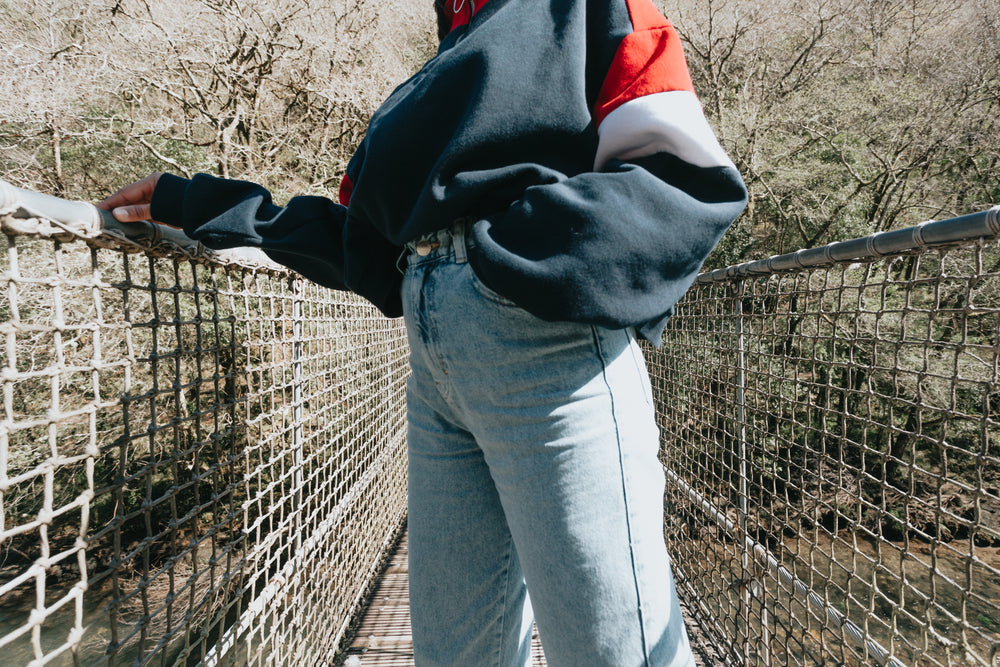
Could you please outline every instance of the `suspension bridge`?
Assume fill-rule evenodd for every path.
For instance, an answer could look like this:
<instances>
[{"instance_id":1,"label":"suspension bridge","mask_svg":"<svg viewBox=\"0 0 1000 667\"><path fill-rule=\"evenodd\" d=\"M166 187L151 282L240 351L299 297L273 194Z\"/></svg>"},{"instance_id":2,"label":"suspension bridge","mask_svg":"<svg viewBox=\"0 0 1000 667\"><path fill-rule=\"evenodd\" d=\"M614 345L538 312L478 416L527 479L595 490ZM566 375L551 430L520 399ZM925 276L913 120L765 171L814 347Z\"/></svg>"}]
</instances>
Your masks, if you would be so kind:
<instances>
[{"instance_id":1,"label":"suspension bridge","mask_svg":"<svg viewBox=\"0 0 1000 667\"><path fill-rule=\"evenodd\" d=\"M405 332L355 296L318 287L249 250L214 252L169 229L145 223L120 224L88 204L61 200L0 183L0 222L6 246L0 265L0 336L5 344L0 370L0 654L9 665L410 665L405 600L405 384L408 372ZM655 396L667 480L665 533L693 641L704 665L1000 665L1000 207L706 273L676 308L662 348L645 350Z\"/></svg>"}]
</instances>

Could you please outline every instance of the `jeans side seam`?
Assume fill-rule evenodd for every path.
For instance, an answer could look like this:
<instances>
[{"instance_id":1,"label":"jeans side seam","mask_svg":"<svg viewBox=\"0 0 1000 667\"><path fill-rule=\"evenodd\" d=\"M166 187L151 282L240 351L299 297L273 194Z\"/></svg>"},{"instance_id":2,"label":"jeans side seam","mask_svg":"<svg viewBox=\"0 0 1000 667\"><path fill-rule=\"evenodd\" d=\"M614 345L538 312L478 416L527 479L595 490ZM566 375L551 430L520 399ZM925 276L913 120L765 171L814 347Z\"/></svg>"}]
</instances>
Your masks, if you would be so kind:
<instances>
[{"instance_id":1,"label":"jeans side seam","mask_svg":"<svg viewBox=\"0 0 1000 667\"><path fill-rule=\"evenodd\" d=\"M642 354L634 337L629 334L629 350L639 376L643 378L642 387L643 396L649 408L655 410L653 400L651 383L645 381L648 376L644 360Z\"/></svg>"},{"instance_id":2,"label":"jeans side seam","mask_svg":"<svg viewBox=\"0 0 1000 667\"><path fill-rule=\"evenodd\" d=\"M614 425L624 508L626 530L628 537L628 544L635 589L640 636L644 664L649 667L649 651L647 642L643 609L643 604L636 561L631 511L625 467L621 432L616 407L615 394L608 376L608 362L601 344L601 336L597 328L592 326L592 333L599 359L601 363L602 377L610 399L612 420Z\"/></svg>"},{"instance_id":3,"label":"jeans side seam","mask_svg":"<svg viewBox=\"0 0 1000 667\"><path fill-rule=\"evenodd\" d=\"M503 575L504 585L501 603L500 628L499 629L497 647L497 654L498 658L497 663L498 667L502 667L504 657L503 653L505 632L508 614L507 603L508 594L510 589L510 564L512 557L512 536L508 541L507 555L504 567L504 573Z\"/></svg>"}]
</instances>

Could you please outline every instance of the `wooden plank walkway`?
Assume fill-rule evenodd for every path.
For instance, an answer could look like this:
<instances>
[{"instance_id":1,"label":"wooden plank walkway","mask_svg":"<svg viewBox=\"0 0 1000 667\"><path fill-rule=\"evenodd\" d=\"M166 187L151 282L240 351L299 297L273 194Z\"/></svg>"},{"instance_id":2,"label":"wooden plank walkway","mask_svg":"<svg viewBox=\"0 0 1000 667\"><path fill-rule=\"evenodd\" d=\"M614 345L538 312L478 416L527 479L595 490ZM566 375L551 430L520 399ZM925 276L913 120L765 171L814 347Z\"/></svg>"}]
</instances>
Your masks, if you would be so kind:
<instances>
[{"instance_id":1,"label":"wooden plank walkway","mask_svg":"<svg viewBox=\"0 0 1000 667\"><path fill-rule=\"evenodd\" d=\"M407 535L405 534L373 593L353 641L345 654L344 667L413 667L414 663L408 601L408 548ZM685 616L695 653L696 667L719 664L698 650L697 643L701 635L693 625L685 609ZM532 643L532 663L534 667L544 667L546 663L536 631Z\"/></svg>"},{"instance_id":2,"label":"wooden plank walkway","mask_svg":"<svg viewBox=\"0 0 1000 667\"><path fill-rule=\"evenodd\" d=\"M400 543L372 596L353 641L345 655L344 667L413 667L414 663L408 601L408 568L407 564L408 548L407 536L405 533ZM534 667L542 667L546 665L537 633L533 635L532 650L532 662Z\"/></svg>"}]
</instances>

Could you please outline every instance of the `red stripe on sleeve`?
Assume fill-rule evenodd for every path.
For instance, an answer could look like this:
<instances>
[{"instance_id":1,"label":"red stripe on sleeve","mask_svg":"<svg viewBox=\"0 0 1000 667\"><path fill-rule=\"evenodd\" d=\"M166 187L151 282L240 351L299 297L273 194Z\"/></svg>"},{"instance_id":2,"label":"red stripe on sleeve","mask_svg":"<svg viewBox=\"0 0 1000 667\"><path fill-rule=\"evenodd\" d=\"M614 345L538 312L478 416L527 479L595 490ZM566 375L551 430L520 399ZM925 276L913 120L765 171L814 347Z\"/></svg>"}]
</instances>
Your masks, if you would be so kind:
<instances>
[{"instance_id":1,"label":"red stripe on sleeve","mask_svg":"<svg viewBox=\"0 0 1000 667\"><path fill-rule=\"evenodd\" d=\"M339 190L338 202L344 206L348 206L353 192L354 185L352 181L345 175L342 180Z\"/></svg>"},{"instance_id":2,"label":"red stripe on sleeve","mask_svg":"<svg viewBox=\"0 0 1000 667\"><path fill-rule=\"evenodd\" d=\"M594 113L595 121L598 125L614 110L629 101L652 94L674 91L694 92L679 36L671 25L649 4L659 18L660 27L650 30L636 31L626 36L621 42L598 97ZM649 0L638 0L630 3L630 8L647 4ZM639 15L640 21L652 20L644 9Z\"/></svg>"}]
</instances>

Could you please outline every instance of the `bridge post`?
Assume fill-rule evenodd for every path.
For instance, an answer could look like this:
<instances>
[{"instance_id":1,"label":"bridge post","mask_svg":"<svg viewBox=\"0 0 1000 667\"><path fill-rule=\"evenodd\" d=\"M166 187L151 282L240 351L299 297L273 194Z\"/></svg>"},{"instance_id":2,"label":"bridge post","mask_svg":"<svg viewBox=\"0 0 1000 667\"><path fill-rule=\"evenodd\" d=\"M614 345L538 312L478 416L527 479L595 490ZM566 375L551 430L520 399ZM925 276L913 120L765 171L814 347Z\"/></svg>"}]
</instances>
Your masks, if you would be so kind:
<instances>
[{"instance_id":1,"label":"bridge post","mask_svg":"<svg viewBox=\"0 0 1000 667\"><path fill-rule=\"evenodd\" d=\"M744 629L743 659L745 665L751 665L751 624L753 603L758 587L764 584L757 581L757 564L750 551L746 546L750 536L748 509L749 505L748 456L746 413L746 341L743 299L746 281L738 280L731 284L734 302L733 311L736 321L737 350L736 389L737 428L739 469L738 509L739 513L739 529L744 538L741 561L742 571L741 594L741 613ZM760 664L770 665L768 620L766 607L761 604Z\"/></svg>"},{"instance_id":2,"label":"bridge post","mask_svg":"<svg viewBox=\"0 0 1000 667\"><path fill-rule=\"evenodd\" d=\"M732 283L733 307L737 339L736 402L738 465L739 476L738 491L739 530L744 536L748 536L748 503L746 427L745 416L745 342L743 312L743 299L744 281L740 280ZM743 547L741 562L741 592L740 601L742 609L740 615L743 627L743 665L750 665L751 653L750 627L751 593L751 581L749 573L751 566L749 553Z\"/></svg>"}]
</instances>

